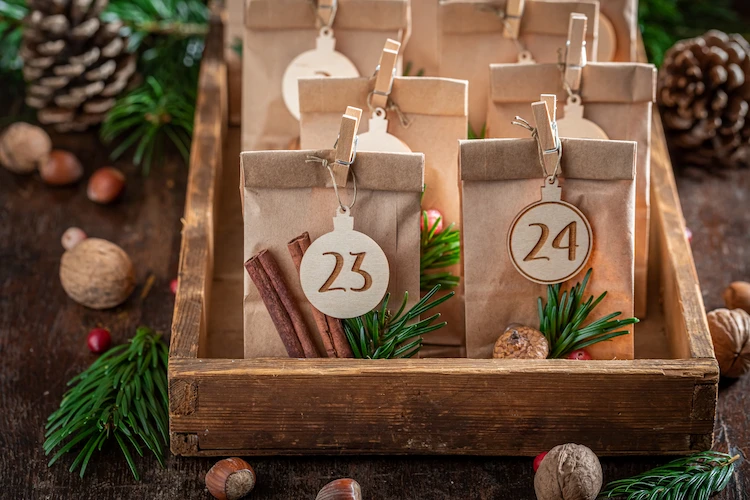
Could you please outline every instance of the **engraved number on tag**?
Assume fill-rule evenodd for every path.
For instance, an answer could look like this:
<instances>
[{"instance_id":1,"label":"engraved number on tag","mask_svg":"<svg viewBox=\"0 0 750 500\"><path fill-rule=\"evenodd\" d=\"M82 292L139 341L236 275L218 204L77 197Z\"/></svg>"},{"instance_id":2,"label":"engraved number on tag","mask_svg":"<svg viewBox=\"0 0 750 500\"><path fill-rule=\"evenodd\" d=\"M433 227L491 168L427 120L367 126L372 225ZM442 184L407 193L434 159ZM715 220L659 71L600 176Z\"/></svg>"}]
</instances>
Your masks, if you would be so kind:
<instances>
[{"instance_id":1,"label":"engraved number on tag","mask_svg":"<svg viewBox=\"0 0 750 500\"><path fill-rule=\"evenodd\" d=\"M336 252L326 252L322 254L335 256L336 262L335 266L331 274L323 285L319 290L320 293L331 291L347 291L342 287L334 287L332 286L343 269L344 259L340 253ZM350 271L359 274L364 278L364 286L356 288L349 289L354 292L363 292L368 290L372 285L372 277L368 272L361 269L362 264L367 252L349 252L350 255L355 257L355 260Z\"/></svg>"},{"instance_id":2,"label":"engraved number on tag","mask_svg":"<svg viewBox=\"0 0 750 500\"><path fill-rule=\"evenodd\" d=\"M576 249L578 246L576 242L577 228L577 221L572 221L559 232L553 240L552 245L553 249L568 249L568 261L574 261L576 257ZM541 228L542 232L539 239L533 248L523 260L527 262L535 260L551 260L546 256L537 256L547 241L549 234L549 228L544 223L531 223L529 227L537 226ZM567 232L567 246L561 246Z\"/></svg>"}]
</instances>

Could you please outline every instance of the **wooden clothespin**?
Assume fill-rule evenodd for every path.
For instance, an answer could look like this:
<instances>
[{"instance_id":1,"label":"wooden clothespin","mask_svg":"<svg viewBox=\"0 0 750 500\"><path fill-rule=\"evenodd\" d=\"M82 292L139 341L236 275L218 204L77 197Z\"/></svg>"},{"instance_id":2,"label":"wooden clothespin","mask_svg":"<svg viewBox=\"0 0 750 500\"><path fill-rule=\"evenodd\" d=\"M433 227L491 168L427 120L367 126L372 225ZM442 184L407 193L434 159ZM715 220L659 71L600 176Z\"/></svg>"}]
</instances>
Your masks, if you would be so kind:
<instances>
[{"instance_id":1,"label":"wooden clothespin","mask_svg":"<svg viewBox=\"0 0 750 500\"><path fill-rule=\"evenodd\" d=\"M582 70L586 63L586 57L585 38L587 27L587 18L584 14L572 13L570 16L568 34L565 55L565 64L564 79L571 92L576 93L580 89Z\"/></svg>"},{"instance_id":2,"label":"wooden clothespin","mask_svg":"<svg viewBox=\"0 0 750 500\"><path fill-rule=\"evenodd\" d=\"M541 100L532 104L532 109L539 142L542 148L545 169L548 175L552 175L558 162L559 148L558 137L556 133L556 129L553 125L556 115L556 96L553 95L543 94Z\"/></svg>"},{"instance_id":3,"label":"wooden clothespin","mask_svg":"<svg viewBox=\"0 0 750 500\"><path fill-rule=\"evenodd\" d=\"M375 84L371 101L371 104L376 108L386 108L388 97L391 92L401 43L391 39L387 39L380 57Z\"/></svg>"},{"instance_id":4,"label":"wooden clothespin","mask_svg":"<svg viewBox=\"0 0 750 500\"><path fill-rule=\"evenodd\" d=\"M354 159L355 153L355 145L359 124L362 114L362 110L358 108L349 106L342 117L340 129L335 151L334 162L331 166L336 186L341 187L345 187L348 181L350 166Z\"/></svg>"},{"instance_id":5,"label":"wooden clothespin","mask_svg":"<svg viewBox=\"0 0 750 500\"><path fill-rule=\"evenodd\" d=\"M525 0L507 0L505 12L505 28L503 33L505 38L517 39L519 35L521 22L525 4Z\"/></svg>"},{"instance_id":6,"label":"wooden clothespin","mask_svg":"<svg viewBox=\"0 0 750 500\"><path fill-rule=\"evenodd\" d=\"M337 0L318 0L316 9L317 19L317 28L330 27L333 23L337 8Z\"/></svg>"}]
</instances>

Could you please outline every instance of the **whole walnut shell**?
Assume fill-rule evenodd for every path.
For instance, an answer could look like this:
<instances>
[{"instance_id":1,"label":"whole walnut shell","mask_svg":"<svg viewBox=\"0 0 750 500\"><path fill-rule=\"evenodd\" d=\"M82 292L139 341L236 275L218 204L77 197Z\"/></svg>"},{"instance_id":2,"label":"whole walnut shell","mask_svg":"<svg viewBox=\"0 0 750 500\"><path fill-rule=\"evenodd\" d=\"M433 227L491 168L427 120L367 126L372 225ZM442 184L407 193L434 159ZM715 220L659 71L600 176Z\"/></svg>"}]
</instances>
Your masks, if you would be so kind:
<instances>
[{"instance_id":1,"label":"whole walnut shell","mask_svg":"<svg viewBox=\"0 0 750 500\"><path fill-rule=\"evenodd\" d=\"M75 301L85 306L95 309L104 309L114 307L125 301L132 292L135 286L135 277L133 265L127 254L118 246L106 240L95 238L87 238L62 255L60 270L60 279L65 292Z\"/></svg>"},{"instance_id":2,"label":"whole walnut shell","mask_svg":"<svg viewBox=\"0 0 750 500\"><path fill-rule=\"evenodd\" d=\"M19 174L28 174L33 172L38 168L47 163L52 147L52 143L48 134L42 128L23 122L18 122L9 126L0 138L0 163L12 172Z\"/></svg>"},{"instance_id":3,"label":"whole walnut shell","mask_svg":"<svg viewBox=\"0 0 750 500\"><path fill-rule=\"evenodd\" d=\"M728 309L720 308L708 313L707 318L716 356L722 376L733 378L739 377L750 370L750 314L741 309Z\"/></svg>"},{"instance_id":4,"label":"whole walnut shell","mask_svg":"<svg viewBox=\"0 0 750 500\"><path fill-rule=\"evenodd\" d=\"M539 466L534 479L534 486L536 494L538 500L595 500L602 487L602 470L598 458L594 452L586 446L570 443L555 447L546 455Z\"/></svg>"},{"instance_id":5,"label":"whole walnut shell","mask_svg":"<svg viewBox=\"0 0 750 500\"><path fill-rule=\"evenodd\" d=\"M750 314L750 283L741 281L737 281L730 284L724 291L723 296L725 303L727 309L741 309Z\"/></svg>"},{"instance_id":6,"label":"whole walnut shell","mask_svg":"<svg viewBox=\"0 0 750 500\"><path fill-rule=\"evenodd\" d=\"M516 324L512 324L507 327L504 333L499 336L494 346L493 353L493 358L500 359L545 359L549 353L549 346L544 334L533 328L526 326Z\"/></svg>"}]
</instances>

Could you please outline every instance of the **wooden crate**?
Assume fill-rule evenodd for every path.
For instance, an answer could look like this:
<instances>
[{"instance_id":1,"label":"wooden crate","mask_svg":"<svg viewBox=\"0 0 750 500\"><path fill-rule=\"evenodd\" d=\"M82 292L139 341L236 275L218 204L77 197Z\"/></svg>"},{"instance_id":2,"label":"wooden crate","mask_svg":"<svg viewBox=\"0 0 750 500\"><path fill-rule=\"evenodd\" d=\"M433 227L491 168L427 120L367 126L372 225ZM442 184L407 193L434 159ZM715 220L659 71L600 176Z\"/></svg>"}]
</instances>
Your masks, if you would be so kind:
<instances>
[{"instance_id":1,"label":"wooden crate","mask_svg":"<svg viewBox=\"0 0 750 500\"><path fill-rule=\"evenodd\" d=\"M534 455L562 442L584 443L601 455L683 454L711 447L719 377L691 251L684 234L684 223L660 120L656 117L653 126L651 276L650 316L635 331L636 359L632 361L573 362L565 360L422 359L373 361L344 359L242 359L242 225L238 184L239 131L225 126L226 74L221 41L215 30L210 38L202 68L191 163L170 352L169 373L171 450L177 455L415 454Z\"/></svg>"}]
</instances>

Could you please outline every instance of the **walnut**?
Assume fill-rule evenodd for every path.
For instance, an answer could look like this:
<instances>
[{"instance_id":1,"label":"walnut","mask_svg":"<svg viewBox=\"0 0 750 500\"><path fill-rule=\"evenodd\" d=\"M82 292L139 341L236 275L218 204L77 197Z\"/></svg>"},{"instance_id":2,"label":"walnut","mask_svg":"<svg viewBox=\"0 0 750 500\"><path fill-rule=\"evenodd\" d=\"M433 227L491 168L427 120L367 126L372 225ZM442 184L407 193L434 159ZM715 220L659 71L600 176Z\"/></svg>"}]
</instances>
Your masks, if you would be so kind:
<instances>
[{"instance_id":1,"label":"walnut","mask_svg":"<svg viewBox=\"0 0 750 500\"><path fill-rule=\"evenodd\" d=\"M534 478L534 484L537 500L595 500L602 487L602 469L597 456L586 446L570 443L555 447L544 457Z\"/></svg>"},{"instance_id":2,"label":"walnut","mask_svg":"<svg viewBox=\"0 0 750 500\"><path fill-rule=\"evenodd\" d=\"M44 130L36 126L22 122L17 122L8 127L0 139L0 164L4 165L8 170L18 174L30 174L47 163L52 147L51 139Z\"/></svg>"},{"instance_id":3,"label":"walnut","mask_svg":"<svg viewBox=\"0 0 750 500\"><path fill-rule=\"evenodd\" d=\"M731 378L739 377L750 369L750 314L741 309L728 309L720 308L708 313L707 318L717 360L721 371L721 375Z\"/></svg>"},{"instance_id":4,"label":"walnut","mask_svg":"<svg viewBox=\"0 0 750 500\"><path fill-rule=\"evenodd\" d=\"M135 287L135 277L132 263L125 251L115 244L105 240L96 238L87 238L82 241L63 254L60 267L60 280L65 291L75 301L85 306L95 309L105 309L117 306L126 300Z\"/></svg>"},{"instance_id":5,"label":"walnut","mask_svg":"<svg viewBox=\"0 0 750 500\"><path fill-rule=\"evenodd\" d=\"M741 281L737 281L730 284L724 291L723 296L725 303L727 309L741 309L750 314L750 283Z\"/></svg>"},{"instance_id":6,"label":"walnut","mask_svg":"<svg viewBox=\"0 0 750 500\"><path fill-rule=\"evenodd\" d=\"M512 324L507 327L505 331L496 341L493 352L493 358L530 359L545 359L549 353L549 345L544 335L539 331L533 328L516 324Z\"/></svg>"}]
</instances>

